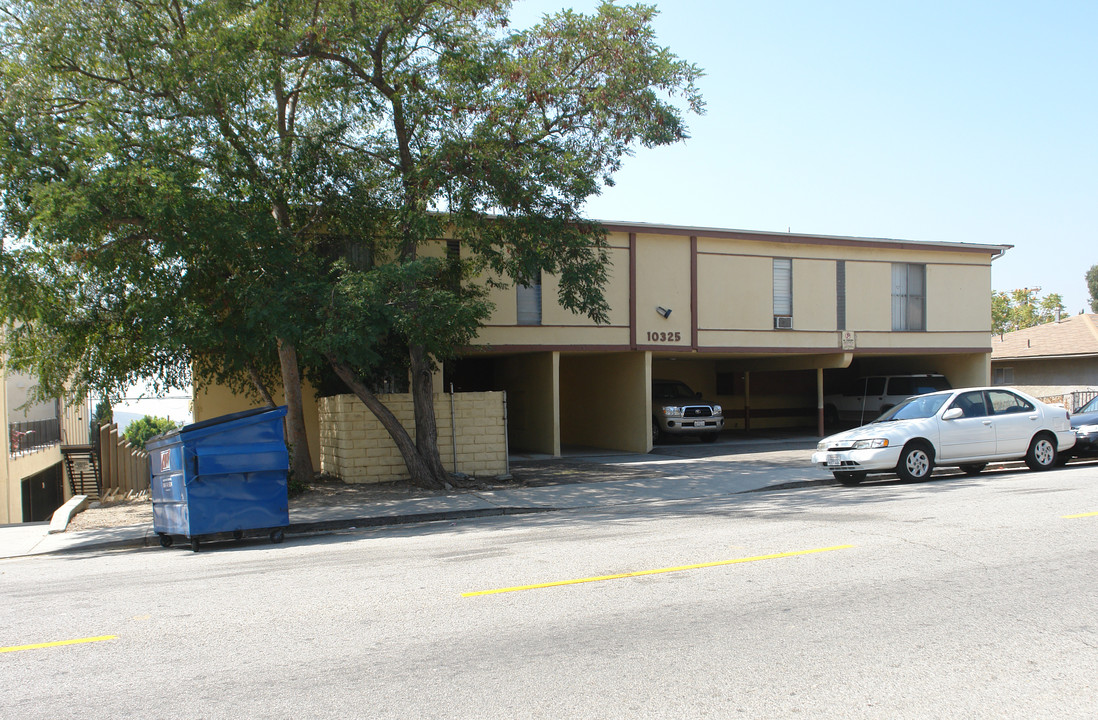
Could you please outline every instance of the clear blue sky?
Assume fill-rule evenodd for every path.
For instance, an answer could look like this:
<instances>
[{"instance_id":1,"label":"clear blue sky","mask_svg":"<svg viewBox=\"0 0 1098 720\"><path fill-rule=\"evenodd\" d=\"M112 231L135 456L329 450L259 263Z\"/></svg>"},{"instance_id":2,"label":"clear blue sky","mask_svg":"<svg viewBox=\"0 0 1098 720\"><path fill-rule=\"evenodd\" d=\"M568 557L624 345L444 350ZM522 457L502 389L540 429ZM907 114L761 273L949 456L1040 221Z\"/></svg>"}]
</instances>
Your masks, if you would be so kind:
<instances>
[{"instance_id":1,"label":"clear blue sky","mask_svg":"<svg viewBox=\"0 0 1098 720\"><path fill-rule=\"evenodd\" d=\"M617 184L589 203L586 214L596 219L803 233L1014 245L993 264L993 290L1036 287L1061 294L1071 315L1089 307L1084 274L1098 259L1098 1L780 0L656 0L658 41L707 71L700 84L707 103L706 116L690 118L691 140L673 147L638 151L617 177ZM515 0L513 26L527 27L543 14L568 7L590 13L597 0Z\"/></svg>"}]
</instances>

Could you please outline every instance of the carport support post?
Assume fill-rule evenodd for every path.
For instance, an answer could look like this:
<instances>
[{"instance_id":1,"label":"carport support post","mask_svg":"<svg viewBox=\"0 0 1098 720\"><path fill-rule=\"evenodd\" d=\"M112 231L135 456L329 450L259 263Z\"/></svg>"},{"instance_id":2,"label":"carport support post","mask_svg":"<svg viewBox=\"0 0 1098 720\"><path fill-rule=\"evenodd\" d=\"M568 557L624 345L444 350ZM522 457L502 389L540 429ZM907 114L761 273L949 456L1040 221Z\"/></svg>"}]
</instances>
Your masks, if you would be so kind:
<instances>
[{"instance_id":1,"label":"carport support post","mask_svg":"<svg viewBox=\"0 0 1098 720\"><path fill-rule=\"evenodd\" d=\"M823 368L821 367L816 369L817 377L817 399L818 421L818 437L824 437L825 432L824 419L824 393Z\"/></svg>"},{"instance_id":2,"label":"carport support post","mask_svg":"<svg viewBox=\"0 0 1098 720\"><path fill-rule=\"evenodd\" d=\"M745 431L749 431L751 427L750 408L750 370L744 372L744 391L745 395L744 404L744 413Z\"/></svg>"}]
</instances>

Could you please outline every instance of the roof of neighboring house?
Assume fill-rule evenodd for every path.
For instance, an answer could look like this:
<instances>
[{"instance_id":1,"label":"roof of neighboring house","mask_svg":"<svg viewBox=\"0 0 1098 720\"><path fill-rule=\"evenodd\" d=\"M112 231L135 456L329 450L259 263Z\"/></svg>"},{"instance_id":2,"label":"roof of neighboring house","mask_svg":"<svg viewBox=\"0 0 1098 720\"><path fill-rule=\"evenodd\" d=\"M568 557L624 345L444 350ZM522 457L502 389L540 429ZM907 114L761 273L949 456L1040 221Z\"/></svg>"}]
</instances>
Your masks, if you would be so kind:
<instances>
[{"instance_id":1,"label":"roof of neighboring house","mask_svg":"<svg viewBox=\"0 0 1098 720\"><path fill-rule=\"evenodd\" d=\"M993 336L991 360L1052 358L1098 356L1098 314L1080 314L1049 323L1007 333L1000 336Z\"/></svg>"}]
</instances>

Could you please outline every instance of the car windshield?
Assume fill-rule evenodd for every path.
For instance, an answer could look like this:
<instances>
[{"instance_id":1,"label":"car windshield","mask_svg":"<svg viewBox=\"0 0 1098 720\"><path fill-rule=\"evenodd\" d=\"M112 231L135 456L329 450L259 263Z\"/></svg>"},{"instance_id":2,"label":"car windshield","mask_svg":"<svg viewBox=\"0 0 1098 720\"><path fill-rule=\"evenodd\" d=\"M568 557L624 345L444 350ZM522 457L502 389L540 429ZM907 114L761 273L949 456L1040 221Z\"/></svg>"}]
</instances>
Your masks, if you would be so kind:
<instances>
[{"instance_id":1,"label":"car windshield","mask_svg":"<svg viewBox=\"0 0 1098 720\"><path fill-rule=\"evenodd\" d=\"M934 415L950 397L950 393L938 393L909 398L890 409L872 422L886 422L890 421L928 418Z\"/></svg>"},{"instance_id":2,"label":"car windshield","mask_svg":"<svg viewBox=\"0 0 1098 720\"><path fill-rule=\"evenodd\" d=\"M1098 396L1095 396L1081 408L1074 412L1078 413L1098 412Z\"/></svg>"},{"instance_id":3,"label":"car windshield","mask_svg":"<svg viewBox=\"0 0 1098 720\"><path fill-rule=\"evenodd\" d=\"M687 385L681 382L669 381L665 382L657 382L653 384L653 398L658 400L682 398L692 398L696 395Z\"/></svg>"}]
</instances>

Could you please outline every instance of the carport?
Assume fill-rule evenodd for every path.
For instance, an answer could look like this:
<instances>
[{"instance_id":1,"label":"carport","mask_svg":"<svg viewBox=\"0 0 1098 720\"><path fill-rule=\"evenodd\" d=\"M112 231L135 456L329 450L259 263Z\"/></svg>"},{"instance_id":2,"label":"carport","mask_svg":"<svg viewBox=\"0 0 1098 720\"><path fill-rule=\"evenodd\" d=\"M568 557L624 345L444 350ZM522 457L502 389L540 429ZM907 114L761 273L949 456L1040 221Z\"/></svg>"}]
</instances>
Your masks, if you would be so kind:
<instances>
[{"instance_id":1,"label":"carport","mask_svg":"<svg viewBox=\"0 0 1098 720\"><path fill-rule=\"evenodd\" d=\"M468 357L447 366L446 391L506 390L509 449L560 456L562 446L580 446L641 453L651 452L651 383L653 379L677 379L723 406L727 432L808 428L823 436L823 395L848 378L860 374L940 372L955 386L982 384L987 372L987 355L976 353L889 354L817 353L755 354L638 351L607 352L549 351Z\"/></svg>"}]
</instances>

